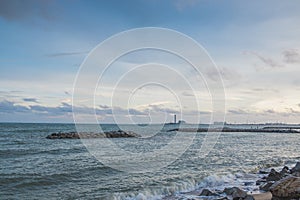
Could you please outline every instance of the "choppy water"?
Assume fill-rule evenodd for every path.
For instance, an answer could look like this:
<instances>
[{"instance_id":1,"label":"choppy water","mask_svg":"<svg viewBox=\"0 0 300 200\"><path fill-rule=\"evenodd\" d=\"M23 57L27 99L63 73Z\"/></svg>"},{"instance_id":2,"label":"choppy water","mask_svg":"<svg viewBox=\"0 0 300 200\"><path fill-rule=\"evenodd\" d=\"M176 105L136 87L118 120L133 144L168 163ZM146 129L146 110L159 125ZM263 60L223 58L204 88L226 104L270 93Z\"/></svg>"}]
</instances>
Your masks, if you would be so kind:
<instances>
[{"instance_id":1,"label":"choppy water","mask_svg":"<svg viewBox=\"0 0 300 200\"><path fill-rule=\"evenodd\" d=\"M103 165L92 156L80 140L49 140L44 138L49 134L55 132L62 132L75 131L75 126L71 124L33 124L1 123L0 128L0 199L159 199L169 195L173 198L186 197L190 195L181 192L192 191L204 187L221 187L225 184L239 184L240 179L254 179L254 177L247 177L242 174L251 172L263 167L288 165L300 160L300 134L260 133L222 133L216 143L214 147L206 157L200 159L197 153L205 137L205 133L197 133L192 145L173 163L157 171L141 173L120 172ZM128 138L119 138L114 140L123 150L134 149L141 151L147 151L165 144L174 137L174 133L162 132L145 143L142 139ZM118 129L117 125L103 125L103 130L111 130ZM181 145L179 140L173 148L177 148ZM131 129L130 124L126 128Z\"/></svg>"}]
</instances>

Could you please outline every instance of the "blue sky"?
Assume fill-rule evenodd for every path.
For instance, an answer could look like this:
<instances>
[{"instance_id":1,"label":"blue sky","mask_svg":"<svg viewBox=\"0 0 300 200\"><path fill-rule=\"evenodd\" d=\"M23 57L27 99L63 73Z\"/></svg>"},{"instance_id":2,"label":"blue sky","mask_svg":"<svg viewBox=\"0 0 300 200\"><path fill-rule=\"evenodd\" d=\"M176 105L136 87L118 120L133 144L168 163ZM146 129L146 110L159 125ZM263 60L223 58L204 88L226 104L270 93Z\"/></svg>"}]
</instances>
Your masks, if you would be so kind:
<instances>
[{"instance_id":1,"label":"blue sky","mask_svg":"<svg viewBox=\"0 0 300 200\"><path fill-rule=\"evenodd\" d=\"M281 1L240 1L170 0L160 1L156 0L100 1L67 0L69 1L0 0L0 121L37 122L72 122L72 94L75 77L80 65L91 50L102 41L115 34L129 29L145 27L160 27L172 29L179 31L193 38L206 49L219 68L223 77L226 94L226 120L230 122L285 122L298 123L300 119L300 83L299 79L300 71L300 2L295 0ZM132 113L136 113L138 122L147 122L150 111L155 122L172 119L172 115L178 109L171 103L166 103L168 99L173 98L156 89L148 88L152 94L156 92L162 99L153 98L152 102L144 100L130 107ZM105 94L100 97L97 112L100 121L104 123L112 122L111 107ZM121 60L112 72L106 77L113 80L113 74L117 72L122 64L136 59L141 63L140 55ZM200 111L190 106L187 121L193 122L193 114ZM127 108L125 104L117 106L119 113L125 115ZM204 115L203 123L209 116L209 110L208 106L201 111ZM84 114L84 109L89 110L92 105L83 105L79 108ZM125 117L120 119L123 123L129 121ZM163 112L167 112L167 117L161 118ZM108 85L107 92L112 89ZM181 93L187 94L189 90Z\"/></svg>"}]
</instances>

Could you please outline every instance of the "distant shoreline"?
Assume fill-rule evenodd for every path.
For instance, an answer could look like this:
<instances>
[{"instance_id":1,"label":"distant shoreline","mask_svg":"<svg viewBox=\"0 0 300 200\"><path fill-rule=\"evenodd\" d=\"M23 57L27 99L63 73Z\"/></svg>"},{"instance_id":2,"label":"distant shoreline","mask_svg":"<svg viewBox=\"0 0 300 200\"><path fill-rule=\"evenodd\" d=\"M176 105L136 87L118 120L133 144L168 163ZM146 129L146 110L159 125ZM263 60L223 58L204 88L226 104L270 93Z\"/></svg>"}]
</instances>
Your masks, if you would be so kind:
<instances>
[{"instance_id":1,"label":"distant shoreline","mask_svg":"<svg viewBox=\"0 0 300 200\"><path fill-rule=\"evenodd\" d=\"M178 131L181 132L255 132L274 133L300 133L300 131L297 131L289 127L284 127L276 128L278 127L269 128L271 127L263 128L231 128L225 127L223 128L177 128L168 130L168 132Z\"/></svg>"}]
</instances>

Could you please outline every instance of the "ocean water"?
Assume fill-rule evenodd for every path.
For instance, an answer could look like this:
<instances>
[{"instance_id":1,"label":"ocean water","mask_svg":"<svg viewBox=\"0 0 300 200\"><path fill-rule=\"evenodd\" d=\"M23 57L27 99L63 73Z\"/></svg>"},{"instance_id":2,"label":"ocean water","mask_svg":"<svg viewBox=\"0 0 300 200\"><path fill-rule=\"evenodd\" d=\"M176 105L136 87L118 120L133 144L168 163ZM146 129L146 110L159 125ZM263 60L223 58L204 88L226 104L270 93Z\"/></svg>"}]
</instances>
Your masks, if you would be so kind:
<instances>
[{"instance_id":1,"label":"ocean water","mask_svg":"<svg viewBox=\"0 0 300 200\"><path fill-rule=\"evenodd\" d=\"M151 171L151 165L140 163L140 167L149 168L145 172L139 173L127 171L119 171L103 164L92 155L81 140L49 140L44 137L54 132L67 132L76 130L74 124L35 124L1 123L0 128L0 199L124 199L128 200L143 199L186 199L194 195L203 188L223 189L222 187L234 185L240 186L249 191L257 190L254 180L258 177L254 172L261 168L291 165L300 160L300 134L274 133L221 133L215 142L214 146L208 154L204 156L198 154L205 139L206 133L196 133L192 142L183 154L178 155L176 160L168 165L158 170ZM132 130L145 136L149 134L147 139L141 138L119 138L111 139L121 150L141 152L141 156L155 148L161 148L175 138L176 133L161 131L155 135L156 125L143 132L143 128L136 130L136 126L124 125L128 130ZM184 145L185 140L179 140L171 147L174 151ZM119 130L117 125L102 125L102 130ZM113 159L116 154L110 154L110 148L103 149L99 148L102 153ZM156 162L161 162L164 158L158 156ZM87 130L92 129L92 125L86 125ZM184 133L189 137L195 133Z\"/></svg>"}]
</instances>

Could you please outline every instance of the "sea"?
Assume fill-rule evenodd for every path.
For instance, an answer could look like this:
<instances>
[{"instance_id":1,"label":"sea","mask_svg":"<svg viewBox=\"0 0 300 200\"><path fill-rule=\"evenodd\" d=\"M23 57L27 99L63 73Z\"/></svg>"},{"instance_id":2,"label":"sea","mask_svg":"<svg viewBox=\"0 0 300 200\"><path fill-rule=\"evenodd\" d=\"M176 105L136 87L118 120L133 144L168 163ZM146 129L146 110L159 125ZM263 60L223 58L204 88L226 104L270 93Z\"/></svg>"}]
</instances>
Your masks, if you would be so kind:
<instances>
[{"instance_id":1,"label":"sea","mask_svg":"<svg viewBox=\"0 0 300 200\"><path fill-rule=\"evenodd\" d=\"M62 132L72 132L79 129L73 124L19 123L0 123L0 199L91 199L128 200L189 199L200 199L199 193L204 187L213 190L220 190L230 186L236 186L241 187L249 192L259 192L255 182L259 177L258 170L294 165L300 158L300 133L259 133L250 132L198 133L182 133L178 138L176 132L167 132L173 128L172 124L163 126L157 125L124 125L120 126L115 124L91 125L85 125L86 129L90 131L96 126L101 126L101 130L108 131L123 129L133 131L144 136L140 138L111 138L107 139L106 145L98 145L97 150L100 156L94 153L83 139L45 139L48 134ZM132 165L134 161L131 157L133 153L138 156L136 165ZM122 157L117 166L115 161L111 166L108 158L113 161ZM157 154L152 159L146 160L152 151ZM203 146L209 142L210 148L204 153ZM209 138L207 134L214 134L215 137ZM241 129L250 125L239 125ZM132 161L130 166L126 167L129 161Z\"/></svg>"}]
</instances>

